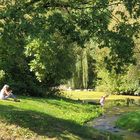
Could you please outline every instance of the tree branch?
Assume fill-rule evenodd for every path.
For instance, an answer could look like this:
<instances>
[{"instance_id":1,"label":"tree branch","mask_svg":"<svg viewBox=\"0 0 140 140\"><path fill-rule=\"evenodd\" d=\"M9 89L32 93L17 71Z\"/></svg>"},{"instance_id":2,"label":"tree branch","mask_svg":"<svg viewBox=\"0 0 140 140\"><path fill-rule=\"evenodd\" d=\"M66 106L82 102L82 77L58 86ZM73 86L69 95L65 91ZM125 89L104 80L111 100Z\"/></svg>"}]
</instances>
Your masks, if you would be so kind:
<instances>
[{"instance_id":1,"label":"tree branch","mask_svg":"<svg viewBox=\"0 0 140 140\"><path fill-rule=\"evenodd\" d=\"M44 3L43 6L45 8L63 8L61 7L65 8L69 8L77 10L76 9L78 10L79 9L83 10L82 9L96 8L94 9L101 8L101 9L104 8L106 6L110 7L111 6L121 4L124 2L117 2L110 4L103 4L105 5L102 4L90 6L87 6L86 5L92 5L90 3L93 1L87 1L89 2L84 2L78 3L83 6L81 7L77 6L73 6L68 2L62 2L64 3L60 2L52 2L54 3L48 2ZM25 4L30 5L37 3L37 2L41 2L41 0L33 0L31 1ZM83 5L85 5L85 8L84 6Z\"/></svg>"}]
</instances>

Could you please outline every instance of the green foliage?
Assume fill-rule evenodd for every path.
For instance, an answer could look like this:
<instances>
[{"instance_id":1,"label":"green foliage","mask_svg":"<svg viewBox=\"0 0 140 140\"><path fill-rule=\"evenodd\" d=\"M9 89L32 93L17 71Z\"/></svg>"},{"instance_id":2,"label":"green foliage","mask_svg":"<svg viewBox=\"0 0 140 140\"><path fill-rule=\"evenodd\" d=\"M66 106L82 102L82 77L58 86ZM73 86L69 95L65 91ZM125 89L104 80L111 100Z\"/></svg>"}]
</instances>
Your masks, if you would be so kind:
<instances>
[{"instance_id":1,"label":"green foliage","mask_svg":"<svg viewBox=\"0 0 140 140\"><path fill-rule=\"evenodd\" d=\"M104 57L105 68L109 71L109 76L113 78L125 73L130 63L134 63L133 52L135 45L134 38L137 38L139 26L138 16L139 10L139 1L137 0L130 1L126 0L117 2L126 7L124 11L119 10L119 8L113 16L113 10L116 5L113 1L103 0L105 1L98 0L94 1L68 0L37 0L33 1L25 0L14 0L10 1L4 0L0 4L0 29L0 59L1 57L0 64L1 68L5 73L5 82L11 83L15 87L17 85L21 86L22 92L27 92L27 87L31 95L38 90L34 87L40 87L36 95L40 95L42 91L59 85L65 83L76 73L81 73L82 84L77 85L83 88L92 87L95 87L97 79L97 72L95 63L96 58L89 53L85 53L84 50L82 55L85 56L88 54L84 59L81 59L81 65L80 67L79 56L76 51L77 47L85 48L91 40L100 48L104 48L108 47L110 51L108 55ZM80 70L77 72L74 64L78 63ZM110 28L111 21L117 22ZM93 45L89 50L89 52L95 48ZM121 15L120 19L114 16ZM133 22L128 21L131 17ZM93 67L90 67L90 62ZM128 14L126 16L125 10ZM91 79L89 81L89 75Z\"/></svg>"},{"instance_id":2,"label":"green foliage","mask_svg":"<svg viewBox=\"0 0 140 140\"><path fill-rule=\"evenodd\" d=\"M137 18L140 16L140 4L139 0L123 0L126 7L132 17Z\"/></svg>"},{"instance_id":3,"label":"green foliage","mask_svg":"<svg viewBox=\"0 0 140 140\"><path fill-rule=\"evenodd\" d=\"M118 120L117 119L116 125L121 128L129 130L129 131L138 132L140 131L140 126L139 128L140 124L140 118L139 120L140 115L140 111L136 111L138 112L131 112L124 115Z\"/></svg>"},{"instance_id":4,"label":"green foliage","mask_svg":"<svg viewBox=\"0 0 140 140\"><path fill-rule=\"evenodd\" d=\"M2 70L0 70L0 83L4 83L3 82L5 78L5 72Z\"/></svg>"},{"instance_id":5,"label":"green foliage","mask_svg":"<svg viewBox=\"0 0 140 140\"><path fill-rule=\"evenodd\" d=\"M75 70L73 73L73 77L72 80L73 84L72 87L75 88L87 88L88 76L88 71L87 60L88 62L87 57L87 49L85 48L78 48L76 49L75 50L77 55L76 59Z\"/></svg>"},{"instance_id":6,"label":"green foliage","mask_svg":"<svg viewBox=\"0 0 140 140\"><path fill-rule=\"evenodd\" d=\"M30 42L25 48L25 55L32 59L31 60L29 64L30 66L30 70L34 72L37 78L40 82L42 81L44 82L45 80L49 82L49 81L53 80L53 84L52 82L49 86L54 86L59 84L65 80L71 77L73 69L74 61L74 51L72 47L65 45L61 45L63 40L63 38L58 35L60 34L55 34L54 36L55 40L53 41L51 39L50 43L48 40L46 43L41 41L42 40L38 40L28 41ZM56 41L57 39L57 42L54 42Z\"/></svg>"}]
</instances>

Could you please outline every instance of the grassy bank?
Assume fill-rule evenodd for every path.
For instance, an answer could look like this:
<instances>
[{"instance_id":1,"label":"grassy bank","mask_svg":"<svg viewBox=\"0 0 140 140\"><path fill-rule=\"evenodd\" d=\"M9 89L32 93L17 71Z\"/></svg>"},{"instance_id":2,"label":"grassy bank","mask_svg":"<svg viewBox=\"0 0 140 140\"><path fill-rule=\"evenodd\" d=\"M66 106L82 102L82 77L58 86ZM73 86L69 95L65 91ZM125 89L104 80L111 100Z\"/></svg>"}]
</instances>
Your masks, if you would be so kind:
<instances>
[{"instance_id":1,"label":"grassy bank","mask_svg":"<svg viewBox=\"0 0 140 140\"><path fill-rule=\"evenodd\" d=\"M0 139L35 139L39 140L48 139L92 139L95 137L94 132L95 134L95 130L85 126L83 126L84 122L85 122L91 119L100 115L101 111L100 107L95 106L86 104L82 104L71 100L56 98L58 99L52 99L34 98L22 97L20 102L14 102L11 100L0 100L0 125L1 129L0 134Z\"/></svg>"},{"instance_id":2,"label":"grassy bank","mask_svg":"<svg viewBox=\"0 0 140 140\"><path fill-rule=\"evenodd\" d=\"M73 101L78 99L82 100L85 99L89 99L98 101L104 93L86 92L68 92L64 93L66 97L70 99L62 98L50 98L46 99L42 98L20 97L22 102L14 102L11 100L0 100L0 125L1 129L0 134L0 138L5 140L10 139L19 140L23 139L38 140L42 140L46 139L47 140L51 139L56 140L81 140L102 139L106 140L108 137L112 140L117 139L116 136L109 134L104 134L94 130L93 128L83 125L87 121L99 116L103 110L97 105L84 104L78 101ZM111 95L107 100L122 99L123 96L115 96ZM140 97L132 97L138 99Z\"/></svg>"},{"instance_id":3,"label":"grassy bank","mask_svg":"<svg viewBox=\"0 0 140 140\"><path fill-rule=\"evenodd\" d=\"M116 122L116 125L121 128L129 130L129 131L138 132L140 133L140 111L136 111L138 112L131 112L124 115Z\"/></svg>"}]
</instances>

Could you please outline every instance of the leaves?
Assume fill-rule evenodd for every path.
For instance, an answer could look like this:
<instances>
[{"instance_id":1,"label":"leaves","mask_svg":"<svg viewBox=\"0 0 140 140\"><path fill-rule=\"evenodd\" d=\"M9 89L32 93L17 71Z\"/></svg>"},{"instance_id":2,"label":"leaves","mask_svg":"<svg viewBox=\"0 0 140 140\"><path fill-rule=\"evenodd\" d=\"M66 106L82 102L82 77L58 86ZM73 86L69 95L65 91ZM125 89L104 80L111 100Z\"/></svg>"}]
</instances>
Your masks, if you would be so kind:
<instances>
[{"instance_id":1,"label":"leaves","mask_svg":"<svg viewBox=\"0 0 140 140\"><path fill-rule=\"evenodd\" d=\"M0 4L4 7L0 11L0 46L1 44L0 56L2 61L0 65L9 77L16 77L20 81L24 80L18 76L27 73L33 77L35 83L39 84L37 80L38 80L42 83L46 84L50 87L60 84L71 78L75 70L75 64L78 56L76 51L77 47L85 48L90 41L94 39L94 43L97 43L99 48L103 48L108 47L110 50L109 56L106 56L104 62L106 63L106 67L110 72L114 71L118 74L125 72L130 63L134 63L133 54L133 50L135 46L135 42L134 37L138 36L139 23L138 19L139 15L139 0L133 0L131 1L127 0L119 1L115 3L107 0L101 0L92 1L82 0L21 0L4 1ZM125 11L117 9L120 4L126 7ZM13 70L19 71L19 75L14 73ZM95 48L93 45L90 50ZM26 79L27 85L30 84ZM83 63L88 63L87 61L83 61ZM86 69L84 66L84 71L88 71ZM86 72L85 78L88 77ZM132 22L129 21L131 17ZM118 15L122 15L119 18ZM86 87L85 81L84 83Z\"/></svg>"}]
</instances>

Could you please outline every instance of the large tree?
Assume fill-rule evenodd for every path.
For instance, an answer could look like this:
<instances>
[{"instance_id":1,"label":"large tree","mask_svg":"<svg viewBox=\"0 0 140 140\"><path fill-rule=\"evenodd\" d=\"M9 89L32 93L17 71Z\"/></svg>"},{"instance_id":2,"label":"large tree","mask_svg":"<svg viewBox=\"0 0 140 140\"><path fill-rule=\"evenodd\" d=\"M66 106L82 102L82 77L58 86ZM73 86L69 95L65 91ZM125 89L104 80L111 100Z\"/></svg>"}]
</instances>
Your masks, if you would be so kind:
<instances>
[{"instance_id":1,"label":"large tree","mask_svg":"<svg viewBox=\"0 0 140 140\"><path fill-rule=\"evenodd\" d=\"M108 70L112 70L118 73L123 72L128 64L133 62L134 35L136 36L139 25L138 19L139 17L140 7L139 0L120 0L116 1L112 0L97 0L93 1L89 0L10 0L1 0L0 3L0 36L0 44L1 48L0 52L1 62L0 61L1 69L5 71L7 76L14 81L18 80L21 81L26 81L26 85L40 85L51 87L59 85L72 76L75 59L75 47L79 46L83 48L86 47L86 43L92 40L97 43L99 48L108 47L111 49L110 56L105 58L106 66ZM124 11L119 9L115 12L121 16L121 20L119 20L113 12L114 6L120 5L119 4L124 6L130 17L135 20L132 22L128 22L128 18ZM117 22L110 28L110 23L114 21ZM30 84L29 82L33 77L33 82ZM34 79L36 75L37 80Z\"/></svg>"}]
</instances>

